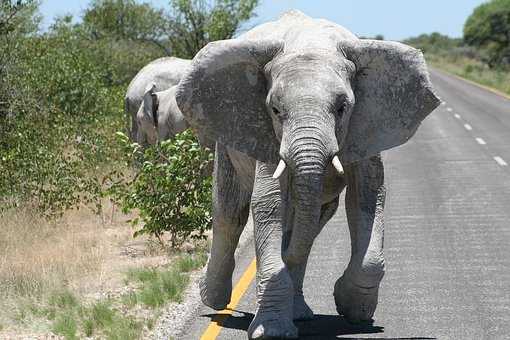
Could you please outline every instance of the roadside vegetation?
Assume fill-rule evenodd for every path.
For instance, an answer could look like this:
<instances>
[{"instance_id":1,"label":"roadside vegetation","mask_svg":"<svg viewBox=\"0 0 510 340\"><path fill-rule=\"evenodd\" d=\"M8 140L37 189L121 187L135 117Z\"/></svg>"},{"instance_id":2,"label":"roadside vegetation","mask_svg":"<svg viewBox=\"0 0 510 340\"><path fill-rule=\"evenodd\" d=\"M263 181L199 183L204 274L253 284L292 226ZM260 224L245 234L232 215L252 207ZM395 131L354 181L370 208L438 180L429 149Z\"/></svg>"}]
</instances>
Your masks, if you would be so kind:
<instances>
[{"instance_id":1,"label":"roadside vegetation","mask_svg":"<svg viewBox=\"0 0 510 340\"><path fill-rule=\"evenodd\" d=\"M425 34L403 41L422 50L428 62L432 66L498 90L505 93L510 94L510 0L491 0L477 7L465 23L463 37L459 39L449 37L438 33Z\"/></svg>"},{"instance_id":2,"label":"roadside vegetation","mask_svg":"<svg viewBox=\"0 0 510 340\"><path fill-rule=\"evenodd\" d=\"M0 0L0 302L0 338L13 338L53 333L69 339L81 338L136 339L147 335L165 304L181 300L191 271L202 267L207 257L206 232L210 228L211 182L208 170L212 160L212 152L199 146L195 136L188 130L172 140L143 150L127 138L123 105L124 93L132 77L149 61L169 55L188 59L210 41L229 38L238 31L241 24L253 16L258 0L169 0L164 8L156 8L148 2L129 0L92 0L79 18L63 15L42 31L38 0Z\"/></svg>"}]
</instances>

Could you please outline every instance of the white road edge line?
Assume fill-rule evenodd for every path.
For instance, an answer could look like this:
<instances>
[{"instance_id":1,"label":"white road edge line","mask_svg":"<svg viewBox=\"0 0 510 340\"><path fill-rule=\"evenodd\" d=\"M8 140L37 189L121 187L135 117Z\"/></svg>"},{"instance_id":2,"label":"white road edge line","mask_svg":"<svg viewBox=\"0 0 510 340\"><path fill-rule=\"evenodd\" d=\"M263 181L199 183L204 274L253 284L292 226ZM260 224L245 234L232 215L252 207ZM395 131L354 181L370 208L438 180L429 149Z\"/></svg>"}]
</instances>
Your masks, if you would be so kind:
<instances>
[{"instance_id":1,"label":"white road edge line","mask_svg":"<svg viewBox=\"0 0 510 340\"><path fill-rule=\"evenodd\" d=\"M471 125L467 124L464 124L465 129L469 131L473 130L472 129Z\"/></svg>"},{"instance_id":2,"label":"white road edge line","mask_svg":"<svg viewBox=\"0 0 510 340\"><path fill-rule=\"evenodd\" d=\"M494 159L499 165L504 166L508 166L508 165L505 160L504 160L500 157L499 156L495 156Z\"/></svg>"},{"instance_id":3,"label":"white road edge line","mask_svg":"<svg viewBox=\"0 0 510 340\"><path fill-rule=\"evenodd\" d=\"M454 117L458 119L462 118L461 117L460 115L456 113L455 115L454 113Z\"/></svg>"},{"instance_id":4,"label":"white road edge line","mask_svg":"<svg viewBox=\"0 0 510 340\"><path fill-rule=\"evenodd\" d=\"M478 138L475 138L478 144L482 145L486 145L486 143L482 138L476 137Z\"/></svg>"}]
</instances>

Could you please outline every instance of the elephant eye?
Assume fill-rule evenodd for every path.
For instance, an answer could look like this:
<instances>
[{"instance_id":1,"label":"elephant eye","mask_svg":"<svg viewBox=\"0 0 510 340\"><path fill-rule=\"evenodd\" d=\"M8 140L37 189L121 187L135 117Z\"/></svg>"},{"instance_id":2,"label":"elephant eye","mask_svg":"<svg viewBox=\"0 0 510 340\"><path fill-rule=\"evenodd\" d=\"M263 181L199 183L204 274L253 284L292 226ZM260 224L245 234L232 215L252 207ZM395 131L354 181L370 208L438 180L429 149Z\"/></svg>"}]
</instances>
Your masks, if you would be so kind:
<instances>
[{"instance_id":1,"label":"elephant eye","mask_svg":"<svg viewBox=\"0 0 510 340\"><path fill-rule=\"evenodd\" d=\"M275 107L273 107L272 110L274 115L276 116L280 115L280 111Z\"/></svg>"},{"instance_id":2,"label":"elephant eye","mask_svg":"<svg viewBox=\"0 0 510 340\"><path fill-rule=\"evenodd\" d=\"M347 103L344 101L340 106L338 110L338 116L341 118L344 114L347 108Z\"/></svg>"}]
</instances>

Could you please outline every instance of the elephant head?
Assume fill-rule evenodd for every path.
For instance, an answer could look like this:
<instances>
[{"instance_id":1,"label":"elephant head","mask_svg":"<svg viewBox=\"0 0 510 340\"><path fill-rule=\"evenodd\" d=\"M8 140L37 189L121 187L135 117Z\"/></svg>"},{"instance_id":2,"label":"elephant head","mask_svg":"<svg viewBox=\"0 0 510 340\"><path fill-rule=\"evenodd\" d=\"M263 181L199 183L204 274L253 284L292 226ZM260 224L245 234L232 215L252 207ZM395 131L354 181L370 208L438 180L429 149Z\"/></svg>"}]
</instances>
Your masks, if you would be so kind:
<instances>
[{"instance_id":1,"label":"elephant head","mask_svg":"<svg viewBox=\"0 0 510 340\"><path fill-rule=\"evenodd\" d=\"M403 144L414 134L422 120L438 106L439 100L433 93L423 57L420 51L399 43L368 40L339 41L335 49L286 49L285 42L276 40L244 40L238 39L210 43L197 54L189 71L180 82L176 96L177 104L189 122L218 142L242 152L260 161L280 163L273 177L279 177L285 168L289 168L295 207L294 228L303 228L299 233L306 236L306 227L317 222L320 216L322 186L327 167L331 164L342 173L342 163L347 164L375 155L384 150ZM292 238L288 248L300 247L300 242L314 241L310 237Z\"/></svg>"},{"instance_id":2,"label":"elephant head","mask_svg":"<svg viewBox=\"0 0 510 340\"><path fill-rule=\"evenodd\" d=\"M153 83L148 86L144 94L142 103L137 114L137 122L138 126L137 133L137 142L142 145L147 143L152 144L172 138L189 127L177 105L175 100L176 86L172 86L168 90L156 92L156 85Z\"/></svg>"}]
</instances>

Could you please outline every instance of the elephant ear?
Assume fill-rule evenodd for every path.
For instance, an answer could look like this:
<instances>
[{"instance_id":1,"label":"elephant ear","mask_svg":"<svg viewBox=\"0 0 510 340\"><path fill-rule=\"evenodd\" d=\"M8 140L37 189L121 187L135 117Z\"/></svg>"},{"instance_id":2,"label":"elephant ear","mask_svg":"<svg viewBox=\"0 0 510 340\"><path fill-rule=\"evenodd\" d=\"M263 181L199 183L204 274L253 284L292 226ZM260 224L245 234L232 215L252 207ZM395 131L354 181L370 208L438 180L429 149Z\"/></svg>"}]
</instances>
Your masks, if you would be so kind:
<instances>
[{"instance_id":1,"label":"elephant ear","mask_svg":"<svg viewBox=\"0 0 510 340\"><path fill-rule=\"evenodd\" d=\"M165 112L166 116L167 124L170 124L175 134L185 130L187 128L187 124L184 119L183 115L178 106L176 102L176 97L177 85L175 85L166 90L159 93L162 98L158 98L159 102L159 108L161 112Z\"/></svg>"},{"instance_id":2,"label":"elephant ear","mask_svg":"<svg viewBox=\"0 0 510 340\"><path fill-rule=\"evenodd\" d=\"M233 39L209 43L195 57L189 70L180 81L176 95L176 102L187 121L205 137L237 150L261 161L278 162L279 143L275 134L270 116L267 111L265 102L267 94L266 81L264 67L283 47L283 43L279 41L257 41Z\"/></svg>"},{"instance_id":3,"label":"elephant ear","mask_svg":"<svg viewBox=\"0 0 510 340\"><path fill-rule=\"evenodd\" d=\"M187 129L189 125L185 119L176 102L177 85L173 85L170 89L160 92L160 95L164 93L165 99L161 98L159 101L159 108L165 110L168 115L166 124L168 124L173 129L172 133L176 134L181 132ZM200 145L208 148L214 151L215 147L215 143L209 140L203 136L198 132L195 131L195 133ZM163 99L165 102L163 105Z\"/></svg>"},{"instance_id":4,"label":"elephant ear","mask_svg":"<svg viewBox=\"0 0 510 340\"><path fill-rule=\"evenodd\" d=\"M156 92L156 83L152 83L147 85L143 98L143 104L144 114L149 116L146 118L150 118L155 126L156 128L158 125L158 112L157 114L158 104L159 104Z\"/></svg>"},{"instance_id":5,"label":"elephant ear","mask_svg":"<svg viewBox=\"0 0 510 340\"><path fill-rule=\"evenodd\" d=\"M359 40L341 48L346 55L356 66L356 75L352 82L356 101L350 120L349 129L342 152L343 161L348 163L367 158L380 152L403 144L413 136L423 119L440 104L439 98L434 94L423 55L421 51L400 43L371 40Z\"/></svg>"}]
</instances>

